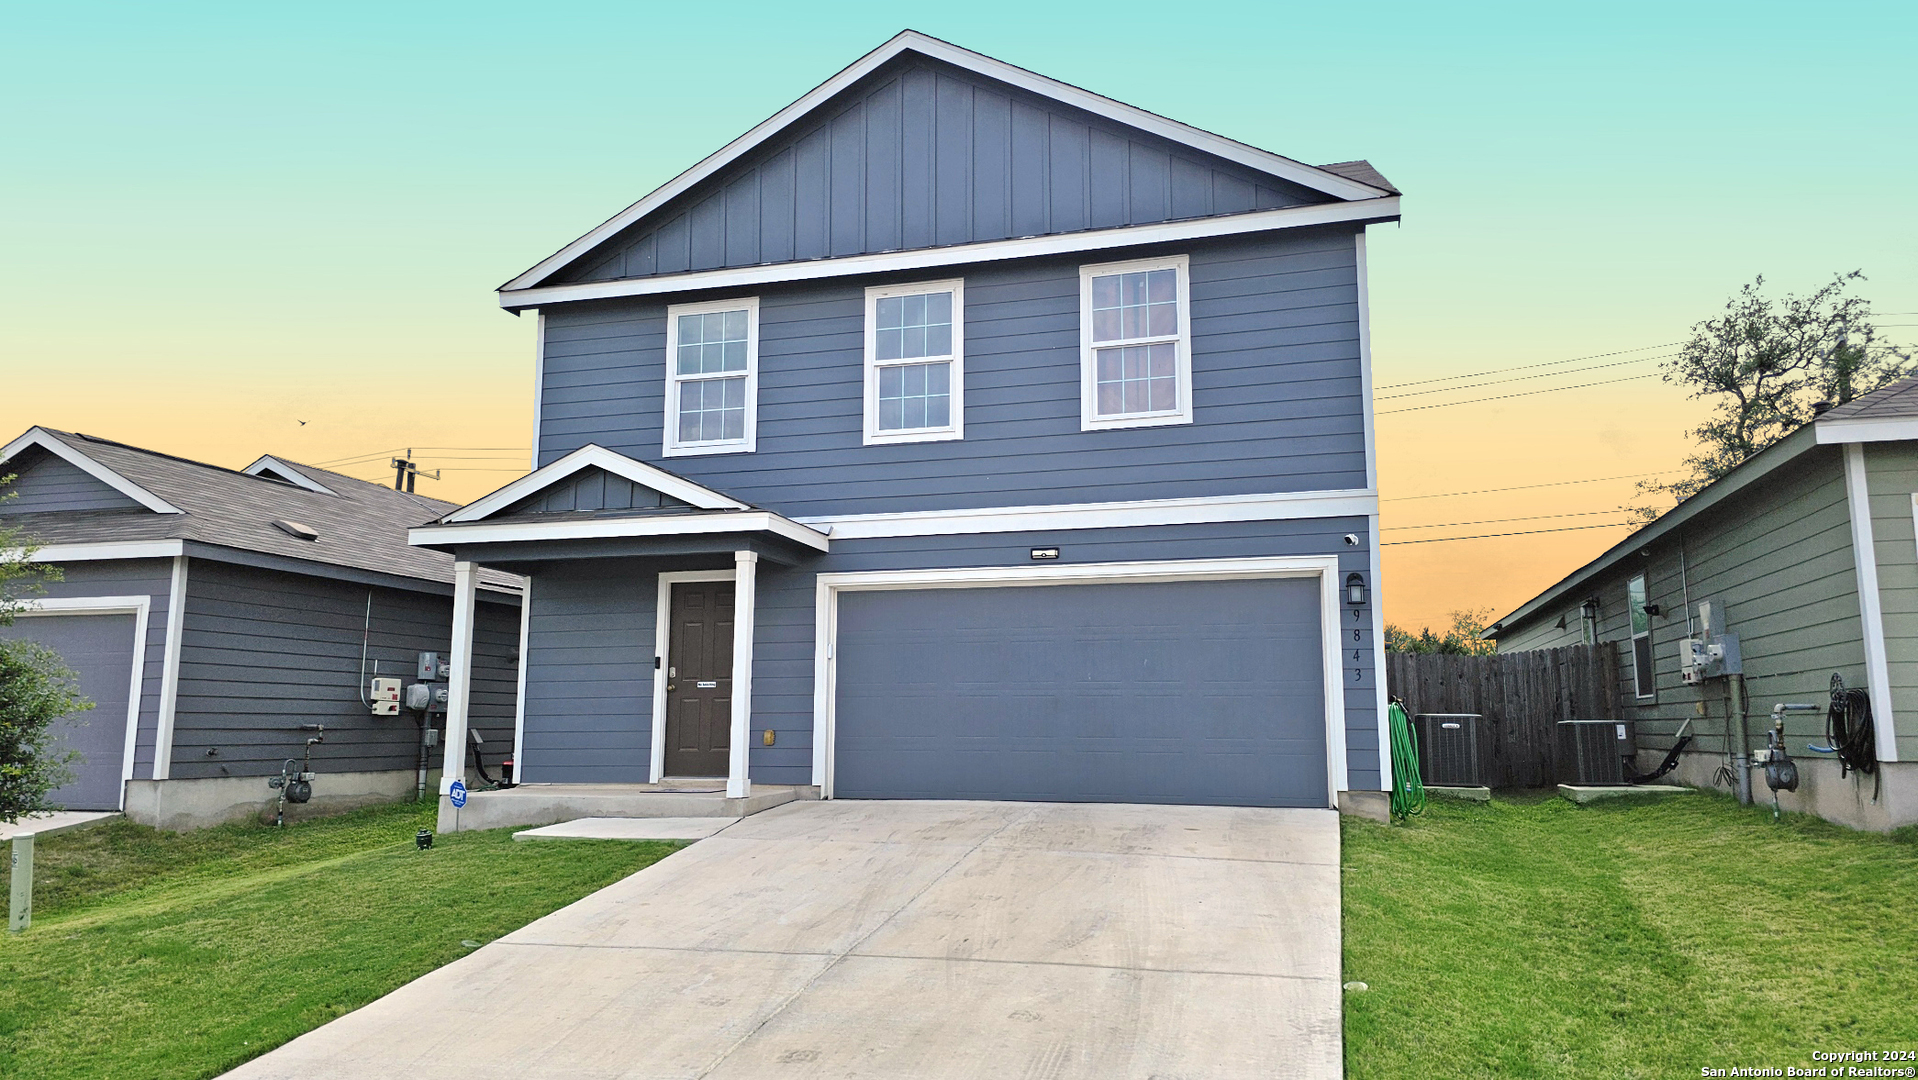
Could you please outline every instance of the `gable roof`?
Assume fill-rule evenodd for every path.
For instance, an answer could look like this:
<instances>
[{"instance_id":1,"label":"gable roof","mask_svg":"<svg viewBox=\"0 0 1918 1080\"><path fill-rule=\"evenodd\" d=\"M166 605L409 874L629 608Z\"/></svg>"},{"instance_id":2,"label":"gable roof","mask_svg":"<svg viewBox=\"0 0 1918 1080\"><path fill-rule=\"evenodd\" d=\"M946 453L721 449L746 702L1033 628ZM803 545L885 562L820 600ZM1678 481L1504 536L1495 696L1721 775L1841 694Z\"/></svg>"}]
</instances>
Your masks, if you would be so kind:
<instances>
[{"instance_id":1,"label":"gable roof","mask_svg":"<svg viewBox=\"0 0 1918 1080\"><path fill-rule=\"evenodd\" d=\"M454 509L454 504L271 457L279 467L307 478L311 487L262 472L250 474L85 435L36 426L0 452L6 460L39 453L51 453L100 477L110 476L168 507L165 511L134 509L59 511L3 516L8 525L24 526L33 542L49 547L145 541L183 541L446 584L454 581L451 557L407 544L407 528ZM482 569L482 583L496 590L518 590L518 577ZM276 525L276 520L306 526L318 533L318 540L303 540Z\"/></svg>"},{"instance_id":2,"label":"gable roof","mask_svg":"<svg viewBox=\"0 0 1918 1080\"><path fill-rule=\"evenodd\" d=\"M118 472L61 441L48 429L33 427L0 449L0 462L11 461L23 452L37 448L63 460L81 470L102 483L138 503L148 511L161 514L179 514L183 512L158 495Z\"/></svg>"},{"instance_id":3,"label":"gable roof","mask_svg":"<svg viewBox=\"0 0 1918 1080\"><path fill-rule=\"evenodd\" d=\"M270 455L264 455L241 471L246 474L275 479L322 494L337 494L299 467Z\"/></svg>"},{"instance_id":4,"label":"gable roof","mask_svg":"<svg viewBox=\"0 0 1918 1080\"><path fill-rule=\"evenodd\" d=\"M913 31L905 31L880 46L790 105L583 236L500 287L502 306L513 309L535 305L530 297L513 295L556 284L565 272L671 202L814 115L829 111L834 99L888 63L911 53L1115 123L1287 186L1306 189L1332 201L1365 201L1395 198L1397 194L1371 167L1347 162L1336 168L1318 168L1184 124Z\"/></svg>"},{"instance_id":5,"label":"gable roof","mask_svg":"<svg viewBox=\"0 0 1918 1080\"><path fill-rule=\"evenodd\" d=\"M584 470L599 469L688 505L697 510L743 510L754 509L747 504L671 472L590 443L466 506L457 508L437 519L444 524L470 523L484 520L509 509L536 494L553 488Z\"/></svg>"},{"instance_id":6,"label":"gable roof","mask_svg":"<svg viewBox=\"0 0 1918 1080\"><path fill-rule=\"evenodd\" d=\"M1829 410L1815 421L1821 443L1859 442L1918 438L1918 375L1911 375Z\"/></svg>"}]
</instances>

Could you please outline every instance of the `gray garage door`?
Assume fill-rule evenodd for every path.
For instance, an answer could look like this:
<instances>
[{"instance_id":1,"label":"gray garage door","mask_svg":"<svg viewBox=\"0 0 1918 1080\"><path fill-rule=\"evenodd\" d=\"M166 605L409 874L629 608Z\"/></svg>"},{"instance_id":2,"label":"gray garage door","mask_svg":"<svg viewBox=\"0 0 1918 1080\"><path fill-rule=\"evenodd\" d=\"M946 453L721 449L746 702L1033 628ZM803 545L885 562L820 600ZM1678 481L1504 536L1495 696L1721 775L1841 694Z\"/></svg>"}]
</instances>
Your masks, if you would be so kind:
<instances>
[{"instance_id":1,"label":"gray garage door","mask_svg":"<svg viewBox=\"0 0 1918 1080\"><path fill-rule=\"evenodd\" d=\"M1140 802L1323 807L1328 801L1318 584L1305 578L1268 580L843 592L839 598L834 789L838 797Z\"/></svg>"},{"instance_id":2,"label":"gray garage door","mask_svg":"<svg viewBox=\"0 0 1918 1080\"><path fill-rule=\"evenodd\" d=\"M50 794L50 802L74 810L116 810L120 806L135 619L132 614L93 614L85 615L39 615L19 617L12 627L0 627L0 637L33 640L54 650L78 677L79 691L95 706L56 725L57 746L80 751L81 759L74 763L75 780Z\"/></svg>"}]
</instances>

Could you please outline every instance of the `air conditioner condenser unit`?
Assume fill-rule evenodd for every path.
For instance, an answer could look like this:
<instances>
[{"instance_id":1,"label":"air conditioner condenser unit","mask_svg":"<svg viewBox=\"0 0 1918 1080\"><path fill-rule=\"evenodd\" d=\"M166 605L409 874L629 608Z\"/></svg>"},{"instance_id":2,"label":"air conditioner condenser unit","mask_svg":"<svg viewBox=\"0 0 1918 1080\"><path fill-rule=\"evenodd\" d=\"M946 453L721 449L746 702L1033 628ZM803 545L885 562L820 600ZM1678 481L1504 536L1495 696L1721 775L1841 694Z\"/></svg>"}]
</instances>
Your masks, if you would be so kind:
<instances>
[{"instance_id":1,"label":"air conditioner condenser unit","mask_svg":"<svg viewBox=\"0 0 1918 1080\"><path fill-rule=\"evenodd\" d=\"M1580 786L1623 786L1626 782L1626 760L1636 756L1635 728L1631 721L1603 720L1566 720L1557 723L1557 766L1559 783Z\"/></svg>"},{"instance_id":2,"label":"air conditioner condenser unit","mask_svg":"<svg viewBox=\"0 0 1918 1080\"><path fill-rule=\"evenodd\" d=\"M1485 787L1486 765L1489 752L1484 740L1485 725L1481 714L1453 714L1421 713L1413 717L1418 746L1420 775L1424 784L1437 787Z\"/></svg>"}]
</instances>

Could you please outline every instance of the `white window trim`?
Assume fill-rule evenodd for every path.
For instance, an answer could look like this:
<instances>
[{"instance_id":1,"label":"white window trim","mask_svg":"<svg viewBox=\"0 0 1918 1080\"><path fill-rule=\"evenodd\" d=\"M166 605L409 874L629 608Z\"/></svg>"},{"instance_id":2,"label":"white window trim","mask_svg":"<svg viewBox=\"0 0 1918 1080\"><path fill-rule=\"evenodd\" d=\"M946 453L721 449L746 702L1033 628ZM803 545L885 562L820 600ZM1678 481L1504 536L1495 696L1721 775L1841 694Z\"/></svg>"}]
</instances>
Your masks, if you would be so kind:
<instances>
[{"instance_id":1,"label":"white window trim","mask_svg":"<svg viewBox=\"0 0 1918 1080\"><path fill-rule=\"evenodd\" d=\"M1100 564L976 567L915 570L824 573L816 575L815 619L813 781L825 799L834 797L833 763L836 732L836 647L839 595L848 590L975 588L1304 577L1318 578L1327 760L1327 805L1336 807L1337 793L1348 787L1345 719L1345 691L1340 620L1344 610L1339 598L1339 565L1334 556L1301 556L1126 562ZM1386 737L1384 715L1380 715L1380 737Z\"/></svg>"},{"instance_id":2,"label":"white window trim","mask_svg":"<svg viewBox=\"0 0 1918 1080\"><path fill-rule=\"evenodd\" d=\"M665 426L662 451L664 457L754 452L756 445L756 411L758 378L759 299L754 296L701 303L670 305L667 309ZM747 313L747 366L744 373L745 383L744 437L738 440L686 443L679 442L679 387L682 382L716 378L737 378L737 373L716 373L694 376L681 376L678 371L677 353L679 320L682 316L744 309Z\"/></svg>"},{"instance_id":3,"label":"white window trim","mask_svg":"<svg viewBox=\"0 0 1918 1080\"><path fill-rule=\"evenodd\" d=\"M865 290L864 379L864 445L956 440L963 439L964 345L963 327L964 319L963 278L938 281L871 287ZM919 357L882 361L876 358L876 302L883 298L949 291L952 295L952 351L949 357ZM950 424L939 427L883 431L878 428L878 384L880 368L938 362L944 359L950 363Z\"/></svg>"},{"instance_id":4,"label":"white window trim","mask_svg":"<svg viewBox=\"0 0 1918 1080\"><path fill-rule=\"evenodd\" d=\"M667 667L671 654L671 593L673 584L685 582L737 582L737 569L661 572L657 574L657 588L652 722L649 769L649 783L660 783L664 775L664 747L666 736L667 702Z\"/></svg>"},{"instance_id":5,"label":"white window trim","mask_svg":"<svg viewBox=\"0 0 1918 1080\"><path fill-rule=\"evenodd\" d=\"M1191 327L1189 293L1189 256L1177 256L1080 266L1081 363L1082 431L1192 423L1191 352ZM1174 268L1177 272L1176 296L1179 330L1175 340L1177 391L1176 406L1174 410L1103 418L1096 413L1096 370L1093 334L1092 287L1094 276ZM1100 347L1111 348L1134 340L1124 339L1118 343L1101 343Z\"/></svg>"},{"instance_id":6,"label":"white window trim","mask_svg":"<svg viewBox=\"0 0 1918 1080\"><path fill-rule=\"evenodd\" d=\"M1650 641L1652 635L1650 613L1646 614L1647 629L1641 633L1634 629L1631 622L1634 613L1631 595L1631 580L1644 581L1645 599L1643 606L1650 606L1649 575L1636 573L1628 578L1626 604L1628 643L1631 652L1634 698L1638 702L1655 701L1657 696L1655 668L1656 660ZM1652 656L1653 671L1647 673L1649 678L1644 680L1639 679L1637 640L1642 637L1648 640L1647 654ZM1650 684L1651 693L1640 693L1640 684Z\"/></svg>"},{"instance_id":7,"label":"white window trim","mask_svg":"<svg viewBox=\"0 0 1918 1080\"><path fill-rule=\"evenodd\" d=\"M131 614L134 618L134 626L128 709L125 719L119 800L119 808L124 811L127 783L133 778L139 717L144 696L144 671L148 640L148 629L151 597L144 595L127 596L66 597L34 599L15 613L17 618L30 618L35 616Z\"/></svg>"}]
</instances>

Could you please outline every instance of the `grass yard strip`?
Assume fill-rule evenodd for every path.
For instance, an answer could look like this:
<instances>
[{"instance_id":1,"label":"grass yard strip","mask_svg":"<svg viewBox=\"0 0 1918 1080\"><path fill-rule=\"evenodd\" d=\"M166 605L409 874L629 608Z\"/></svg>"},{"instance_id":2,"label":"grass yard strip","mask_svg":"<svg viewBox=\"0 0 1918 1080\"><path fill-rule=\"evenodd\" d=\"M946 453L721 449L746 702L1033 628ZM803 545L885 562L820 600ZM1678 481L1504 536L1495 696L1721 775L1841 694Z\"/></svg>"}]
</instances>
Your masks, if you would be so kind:
<instances>
[{"instance_id":1,"label":"grass yard strip","mask_svg":"<svg viewBox=\"0 0 1918 1080\"><path fill-rule=\"evenodd\" d=\"M1890 836L1853 832L1803 815L1772 823L1769 808L1741 808L1730 798L1704 792L1648 803L1575 806L1558 798L1498 799L1488 805L1437 801L1405 827L1342 818L1344 978L1370 984L1344 1001L1348 1077L1661 1077L1700 1074L1701 1067L1811 1065L1813 1049L1918 1048L1918 829Z\"/></svg>"},{"instance_id":2,"label":"grass yard strip","mask_svg":"<svg viewBox=\"0 0 1918 1080\"><path fill-rule=\"evenodd\" d=\"M214 1076L376 998L470 951L461 941L488 942L664 857L682 844L582 840L515 843L509 829L440 836L430 851L415 850L414 830L431 826L434 806L407 804L295 825L283 831L249 824L176 836L122 823L45 838L36 848L37 885L52 865L60 882L37 895L34 927L0 942L0 1076L38 1079Z\"/></svg>"}]
</instances>

